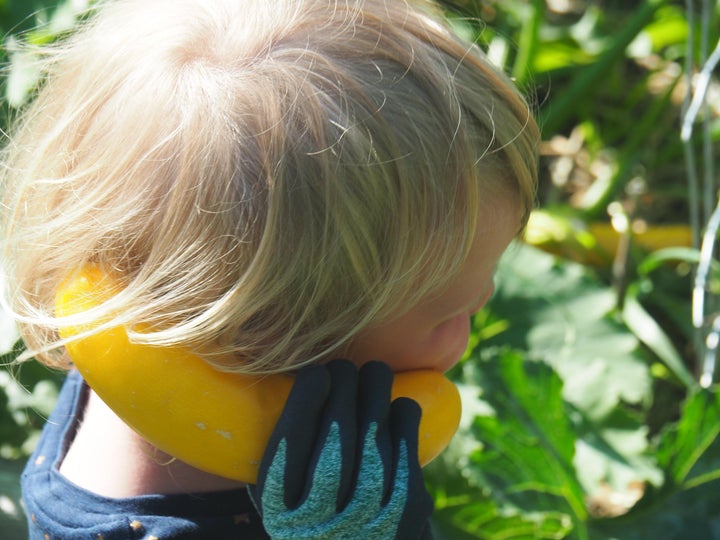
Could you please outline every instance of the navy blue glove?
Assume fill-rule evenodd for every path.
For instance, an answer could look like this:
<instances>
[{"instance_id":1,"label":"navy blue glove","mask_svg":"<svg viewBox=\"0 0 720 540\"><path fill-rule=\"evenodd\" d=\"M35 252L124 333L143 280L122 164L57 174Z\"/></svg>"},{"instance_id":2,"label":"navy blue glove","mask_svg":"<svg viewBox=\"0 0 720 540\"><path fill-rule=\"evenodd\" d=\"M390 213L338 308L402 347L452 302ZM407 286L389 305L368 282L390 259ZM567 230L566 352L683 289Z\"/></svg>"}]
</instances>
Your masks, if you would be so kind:
<instances>
[{"instance_id":1,"label":"navy blue glove","mask_svg":"<svg viewBox=\"0 0 720 540\"><path fill-rule=\"evenodd\" d=\"M428 519L433 511L433 502L425 487L418 459L418 429L421 411L416 402L401 397L391 403L392 372L387 365L377 362L367 363L359 370L348 361L336 360L324 366L314 365L300 370L282 414L268 444L260 466L257 485L249 487L250 494L262 516L264 526L272 539L315 540L361 539L366 540L433 540Z\"/></svg>"}]
</instances>

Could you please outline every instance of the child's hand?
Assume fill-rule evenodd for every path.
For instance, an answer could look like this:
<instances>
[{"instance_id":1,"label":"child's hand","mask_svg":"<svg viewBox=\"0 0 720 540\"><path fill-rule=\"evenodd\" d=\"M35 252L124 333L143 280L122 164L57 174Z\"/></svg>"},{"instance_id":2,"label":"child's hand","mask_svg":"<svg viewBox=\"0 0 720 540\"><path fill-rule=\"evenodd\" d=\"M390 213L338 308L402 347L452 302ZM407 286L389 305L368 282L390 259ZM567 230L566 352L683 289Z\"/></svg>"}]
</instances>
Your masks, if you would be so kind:
<instances>
[{"instance_id":1,"label":"child's hand","mask_svg":"<svg viewBox=\"0 0 720 540\"><path fill-rule=\"evenodd\" d=\"M425 488L417 454L418 429L421 410L414 401L404 398L389 402L393 375L389 367L379 362L367 363L359 370L349 362L337 359L324 366L309 366L299 372L284 410L273 433L260 466L257 485L248 488L262 515L265 528L273 539L313 540L355 539L380 540L403 539L407 540L432 539L428 521L433 509L433 502Z\"/></svg>"}]
</instances>

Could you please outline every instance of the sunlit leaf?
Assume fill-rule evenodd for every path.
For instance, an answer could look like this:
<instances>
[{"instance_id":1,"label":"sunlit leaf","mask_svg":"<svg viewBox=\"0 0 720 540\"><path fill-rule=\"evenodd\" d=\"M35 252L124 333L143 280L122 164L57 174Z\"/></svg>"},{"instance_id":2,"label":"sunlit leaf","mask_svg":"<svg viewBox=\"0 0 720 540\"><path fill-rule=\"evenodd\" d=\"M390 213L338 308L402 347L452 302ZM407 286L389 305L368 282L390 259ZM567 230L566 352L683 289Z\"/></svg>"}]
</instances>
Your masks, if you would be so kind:
<instances>
[{"instance_id":1,"label":"sunlit leaf","mask_svg":"<svg viewBox=\"0 0 720 540\"><path fill-rule=\"evenodd\" d=\"M24 51L16 51L10 53L10 72L6 81L5 98L11 107L20 107L28 101L32 90L37 84L40 79L40 71L37 65L37 59L32 53Z\"/></svg>"},{"instance_id":2,"label":"sunlit leaf","mask_svg":"<svg viewBox=\"0 0 720 540\"><path fill-rule=\"evenodd\" d=\"M502 259L497 272L496 292L489 309L498 317L508 322L507 330L486 341L484 345L508 345L513 348L527 351L530 358L543 360L555 368L564 381L564 397L591 418L599 419L608 414L622 402L646 406L651 400L651 379L648 367L639 350L639 340L614 317L615 293L611 288L602 285L581 265L560 261L536 249L517 244Z\"/></svg>"},{"instance_id":3,"label":"sunlit leaf","mask_svg":"<svg viewBox=\"0 0 720 540\"><path fill-rule=\"evenodd\" d=\"M720 432L720 393L714 389L701 389L690 395L684 405L680 421L666 433L658 456L677 486L690 482L695 486L704 476L711 480L720 478L720 443L718 436Z\"/></svg>"},{"instance_id":4,"label":"sunlit leaf","mask_svg":"<svg viewBox=\"0 0 720 540\"><path fill-rule=\"evenodd\" d=\"M562 509L581 518L585 515L582 489L576 478L573 463L575 448L575 435L569 420L568 411L562 398L562 382L550 367L540 362L527 362L517 353L505 351L490 361L467 362L465 380L475 380L482 390L480 397L497 411L495 416L477 416L472 428L485 447L472 457L472 462L485 479L491 479L494 488L503 492L516 504L527 511Z\"/></svg>"},{"instance_id":5,"label":"sunlit leaf","mask_svg":"<svg viewBox=\"0 0 720 540\"><path fill-rule=\"evenodd\" d=\"M665 427L657 457L669 477L662 489L651 489L632 511L621 518L599 521L592 526L598 533L597 538L616 538L620 540L644 540L648 538L657 538L665 540L708 539L720 537L720 440L720 396L717 389L702 389L691 394L684 405L681 418L677 424Z\"/></svg>"},{"instance_id":6,"label":"sunlit leaf","mask_svg":"<svg viewBox=\"0 0 720 540\"><path fill-rule=\"evenodd\" d=\"M662 485L663 476L651 452L643 414L651 402L652 381L648 366L640 352L640 342L614 315L616 297L614 292L581 265L560 261L529 246L515 246L501 262L496 280L496 294L487 310L490 314L476 321L506 321L507 329L480 342L479 347L484 356L496 349L507 346L526 351L529 358L551 365L563 381L562 396L568 403L566 413L573 426L576 454L568 460L576 469L577 480L589 498L608 486L618 493L626 492L636 485ZM513 392L532 395L542 383L535 376L525 380L526 386L516 385ZM508 404L490 402L493 407L507 408ZM492 363L503 364L502 358L496 358ZM536 408L548 408L544 403L538 403Z\"/></svg>"},{"instance_id":7,"label":"sunlit leaf","mask_svg":"<svg viewBox=\"0 0 720 540\"><path fill-rule=\"evenodd\" d=\"M469 359L455 375L461 384L464 415L461 429L444 455L427 469L426 473L436 491L436 520L449 538L518 539L563 539L585 515L583 492L576 478L573 461L575 439L562 396L562 383L549 366L538 362L526 362L522 355L505 349Z\"/></svg>"},{"instance_id":8,"label":"sunlit leaf","mask_svg":"<svg viewBox=\"0 0 720 540\"><path fill-rule=\"evenodd\" d=\"M687 388L694 388L698 384L686 367L681 357L673 345L671 340L656 321L652 318L639 301L635 289L631 288L626 297L623 310L623 318L626 323L641 340L663 361L666 366Z\"/></svg>"},{"instance_id":9,"label":"sunlit leaf","mask_svg":"<svg viewBox=\"0 0 720 540\"><path fill-rule=\"evenodd\" d=\"M629 51L634 57L647 56L654 53L659 53L665 48L672 45L684 45L688 35L688 25L683 11L677 6L665 6L658 10L655 20L644 27L643 31L637 36L636 41L643 40L647 42L647 48L641 47L635 41L629 45Z\"/></svg>"},{"instance_id":10,"label":"sunlit leaf","mask_svg":"<svg viewBox=\"0 0 720 540\"><path fill-rule=\"evenodd\" d=\"M540 49L533 59L532 68L534 73L541 73L548 72L573 66L589 64L594 58L590 55L569 43L558 42L547 44Z\"/></svg>"}]
</instances>

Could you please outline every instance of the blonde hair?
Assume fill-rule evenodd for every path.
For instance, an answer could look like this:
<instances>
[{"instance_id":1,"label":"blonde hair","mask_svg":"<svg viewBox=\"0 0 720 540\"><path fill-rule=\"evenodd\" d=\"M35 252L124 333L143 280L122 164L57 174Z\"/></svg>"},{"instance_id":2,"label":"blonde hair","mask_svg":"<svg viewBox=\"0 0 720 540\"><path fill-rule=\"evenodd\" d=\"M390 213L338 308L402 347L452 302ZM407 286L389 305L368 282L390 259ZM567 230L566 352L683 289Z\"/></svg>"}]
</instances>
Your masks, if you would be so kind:
<instances>
[{"instance_id":1,"label":"blonde hair","mask_svg":"<svg viewBox=\"0 0 720 540\"><path fill-rule=\"evenodd\" d=\"M457 38L427 4L412 5L400 0L118 0L102 6L74 36L44 53L44 84L21 118L3 157L5 251L2 261L9 280L9 299L30 352L49 364L68 366L55 330L61 322L53 317L53 299L60 282L72 271L92 261L122 277L123 290L107 305L118 323L127 325L133 341L195 350L222 369L251 372L278 372L331 355L346 346L358 331L411 305L449 281L468 253L478 213L498 197L515 196L527 214L535 200L537 130L524 99L500 71L492 67L476 47Z\"/></svg>"}]
</instances>

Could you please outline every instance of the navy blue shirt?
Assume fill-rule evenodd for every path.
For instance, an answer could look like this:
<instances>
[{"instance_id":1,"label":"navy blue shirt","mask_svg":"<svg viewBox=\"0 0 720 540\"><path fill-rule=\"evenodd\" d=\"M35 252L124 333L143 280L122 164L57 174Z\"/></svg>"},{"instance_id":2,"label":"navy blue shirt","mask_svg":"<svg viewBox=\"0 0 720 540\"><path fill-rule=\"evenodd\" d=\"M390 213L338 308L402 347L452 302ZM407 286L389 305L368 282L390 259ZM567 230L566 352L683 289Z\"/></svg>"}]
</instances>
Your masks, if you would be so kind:
<instances>
[{"instance_id":1,"label":"navy blue shirt","mask_svg":"<svg viewBox=\"0 0 720 540\"><path fill-rule=\"evenodd\" d=\"M265 540L270 537L264 532L260 518L245 489L196 494L151 495L117 499L100 496L75 485L59 473L59 467L75 432L77 423L81 417L87 395L87 387L77 372L70 372L64 384L57 405L45 426L41 438L22 475L23 496L29 523L30 540L60 539L65 540L129 540L210 539Z\"/></svg>"}]
</instances>

